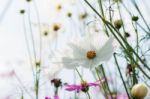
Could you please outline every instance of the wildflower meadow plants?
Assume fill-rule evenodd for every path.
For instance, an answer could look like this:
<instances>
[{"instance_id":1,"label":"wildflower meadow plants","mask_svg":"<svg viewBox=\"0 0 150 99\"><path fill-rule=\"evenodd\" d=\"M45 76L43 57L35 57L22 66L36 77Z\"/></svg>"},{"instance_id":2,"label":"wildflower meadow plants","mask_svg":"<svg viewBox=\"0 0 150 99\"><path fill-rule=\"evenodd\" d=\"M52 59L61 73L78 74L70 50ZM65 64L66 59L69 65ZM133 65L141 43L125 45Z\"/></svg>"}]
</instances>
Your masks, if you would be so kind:
<instances>
[{"instance_id":1,"label":"wildflower meadow plants","mask_svg":"<svg viewBox=\"0 0 150 99\"><path fill-rule=\"evenodd\" d=\"M24 0L20 1L14 0L15 4L15 11L18 10L17 16L13 15L12 23L5 21L12 31L19 32L22 36L19 43L22 47L23 50L17 50L18 56L15 60L22 60L19 64L9 63L10 68L6 68L6 72L0 71L0 79L9 83L9 89L14 91L9 91L4 94L4 92L0 93L0 99L149 99L150 97L149 93L150 79L150 61L149 63L150 55L150 28L149 15L148 15L150 8L147 4L149 0L75 0ZM14 58L16 54L12 54L12 60L14 63ZM16 45L10 49L10 50L20 46ZM5 7L10 6L9 3ZM18 2L22 7L18 6ZM21 57L20 53L24 53ZM8 88L4 89L8 91Z\"/></svg>"}]
</instances>

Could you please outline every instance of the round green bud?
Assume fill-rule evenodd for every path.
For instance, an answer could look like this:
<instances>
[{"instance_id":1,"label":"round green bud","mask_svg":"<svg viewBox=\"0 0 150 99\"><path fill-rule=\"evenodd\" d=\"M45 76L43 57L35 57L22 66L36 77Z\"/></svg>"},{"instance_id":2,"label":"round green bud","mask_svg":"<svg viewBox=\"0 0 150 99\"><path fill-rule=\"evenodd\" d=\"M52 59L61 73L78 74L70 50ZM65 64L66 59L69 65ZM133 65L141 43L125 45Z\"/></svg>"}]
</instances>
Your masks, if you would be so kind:
<instances>
[{"instance_id":1,"label":"round green bud","mask_svg":"<svg viewBox=\"0 0 150 99\"><path fill-rule=\"evenodd\" d=\"M114 21L114 24L115 28L120 29L122 27L123 23L123 21L119 19L119 20Z\"/></svg>"},{"instance_id":2,"label":"round green bud","mask_svg":"<svg viewBox=\"0 0 150 99\"><path fill-rule=\"evenodd\" d=\"M137 16L133 16L132 19L132 21L138 21L139 17Z\"/></svg>"},{"instance_id":3,"label":"round green bud","mask_svg":"<svg viewBox=\"0 0 150 99\"><path fill-rule=\"evenodd\" d=\"M25 10L23 8L21 11L20 9L20 14L24 14L25 12Z\"/></svg>"}]
</instances>

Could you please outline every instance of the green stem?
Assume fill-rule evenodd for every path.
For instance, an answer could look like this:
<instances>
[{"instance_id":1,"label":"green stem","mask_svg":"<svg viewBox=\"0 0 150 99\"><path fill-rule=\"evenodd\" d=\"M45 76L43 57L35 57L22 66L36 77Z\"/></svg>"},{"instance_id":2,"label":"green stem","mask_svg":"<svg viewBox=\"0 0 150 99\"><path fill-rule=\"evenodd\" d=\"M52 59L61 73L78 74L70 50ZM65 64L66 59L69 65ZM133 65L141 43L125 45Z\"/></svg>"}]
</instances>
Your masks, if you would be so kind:
<instances>
[{"instance_id":1,"label":"green stem","mask_svg":"<svg viewBox=\"0 0 150 99\"><path fill-rule=\"evenodd\" d=\"M40 99L38 98L39 92L39 81L36 76L35 90L36 94L36 99Z\"/></svg>"},{"instance_id":2,"label":"green stem","mask_svg":"<svg viewBox=\"0 0 150 99\"><path fill-rule=\"evenodd\" d=\"M30 10L30 5L28 5L28 18L29 24L29 28L31 35L30 33L32 43L33 51L34 60L36 63L37 58L36 60L36 53L35 42L32 28L31 20L30 13L31 15Z\"/></svg>"},{"instance_id":3,"label":"green stem","mask_svg":"<svg viewBox=\"0 0 150 99\"><path fill-rule=\"evenodd\" d=\"M103 18L105 18L103 7L102 2L102 0L98 0L99 5ZM106 32L106 35L109 36L109 34L107 28L105 24L103 24Z\"/></svg>"},{"instance_id":4,"label":"green stem","mask_svg":"<svg viewBox=\"0 0 150 99\"><path fill-rule=\"evenodd\" d=\"M150 32L150 28L146 21L139 8L135 0L131 0L131 1L137 10L143 20L143 21L147 27Z\"/></svg>"},{"instance_id":5,"label":"green stem","mask_svg":"<svg viewBox=\"0 0 150 99\"><path fill-rule=\"evenodd\" d=\"M114 27L112 26L114 25L110 24L107 20L107 23L106 24L110 25L115 31L119 36L125 44L128 48L129 47L134 54L145 67L150 71L150 68L149 67L139 56L129 44L123 37L119 31Z\"/></svg>"},{"instance_id":6,"label":"green stem","mask_svg":"<svg viewBox=\"0 0 150 99\"><path fill-rule=\"evenodd\" d=\"M76 67L75 69L77 72L82 82L83 81L84 81L81 74L80 73ZM89 99L91 99L89 92L87 91L86 93Z\"/></svg>"},{"instance_id":7,"label":"green stem","mask_svg":"<svg viewBox=\"0 0 150 99\"><path fill-rule=\"evenodd\" d=\"M138 26L145 32L149 35L150 35L150 32L145 29L141 24L137 23ZM125 9L132 18L133 15L132 14L123 2L122 3L122 4Z\"/></svg>"},{"instance_id":8,"label":"green stem","mask_svg":"<svg viewBox=\"0 0 150 99\"><path fill-rule=\"evenodd\" d=\"M88 99L91 99L91 97L88 91L87 93Z\"/></svg>"},{"instance_id":9,"label":"green stem","mask_svg":"<svg viewBox=\"0 0 150 99\"><path fill-rule=\"evenodd\" d=\"M117 40L118 40L118 42L120 42L121 43L121 41L119 39L117 39L118 38L117 35L115 35L115 34L111 28L113 28L120 38L122 39L123 42L125 43L125 45L127 45L132 50L136 57L137 57L140 61L150 71L150 69L147 64L145 64L145 62L143 62L143 61L134 50L133 48L128 44L128 42L124 39L124 37L121 35L121 33L109 22L105 20L94 8L87 0L84 0L91 8L102 20L111 31L113 35L114 35ZM122 45L122 44L121 44ZM123 46L122 46L123 47ZM125 47L124 47L125 48ZM125 50L126 50L126 49Z\"/></svg>"},{"instance_id":10,"label":"green stem","mask_svg":"<svg viewBox=\"0 0 150 99\"><path fill-rule=\"evenodd\" d=\"M109 87L109 86L106 75L104 70L103 65L99 66L101 67L102 73L104 77L108 91L112 99L113 99L111 91Z\"/></svg>"},{"instance_id":11,"label":"green stem","mask_svg":"<svg viewBox=\"0 0 150 99\"><path fill-rule=\"evenodd\" d=\"M76 76L75 69L73 72L74 84L76 83ZM77 99L77 92L75 90L74 97L76 99Z\"/></svg>"},{"instance_id":12,"label":"green stem","mask_svg":"<svg viewBox=\"0 0 150 99\"><path fill-rule=\"evenodd\" d=\"M101 82L101 78L98 72L98 70L95 66L96 73L100 82L99 85L100 90L102 85L102 87L104 92L104 96L107 96L107 91L106 91L102 81Z\"/></svg>"},{"instance_id":13,"label":"green stem","mask_svg":"<svg viewBox=\"0 0 150 99\"><path fill-rule=\"evenodd\" d=\"M55 96L59 95L58 94L58 88L55 88Z\"/></svg>"},{"instance_id":14,"label":"green stem","mask_svg":"<svg viewBox=\"0 0 150 99\"><path fill-rule=\"evenodd\" d=\"M123 21L123 19L121 14L120 5L119 7L119 2L117 2L117 4L119 15L121 20ZM122 25L123 29L124 34L126 31L125 30L124 21ZM126 38L126 37L125 36L125 38Z\"/></svg>"},{"instance_id":15,"label":"green stem","mask_svg":"<svg viewBox=\"0 0 150 99\"><path fill-rule=\"evenodd\" d=\"M130 96L127 88L124 80L120 69L119 65L117 61L116 54L114 52L114 56L115 62L117 66L117 68L118 70L123 83L127 94L129 99L130 99Z\"/></svg>"},{"instance_id":16,"label":"green stem","mask_svg":"<svg viewBox=\"0 0 150 99\"><path fill-rule=\"evenodd\" d=\"M32 58L30 48L29 41L27 37L27 33L25 23L25 17L23 15L23 21L24 35L27 48L27 52L29 57L29 61L32 69L33 76L35 76L34 67L34 65L32 63ZM35 81L34 80L34 82L35 82Z\"/></svg>"},{"instance_id":17,"label":"green stem","mask_svg":"<svg viewBox=\"0 0 150 99\"><path fill-rule=\"evenodd\" d=\"M37 17L38 25L40 40L40 42L39 46L40 50L39 54L40 56L39 61L41 61L42 55L42 32L40 24L41 24L40 19L38 8L36 2L36 0L33 0L36 13Z\"/></svg>"},{"instance_id":18,"label":"green stem","mask_svg":"<svg viewBox=\"0 0 150 99\"><path fill-rule=\"evenodd\" d=\"M127 49L126 51L126 49L120 40L116 35L117 34L114 34L112 30L108 25L108 27L117 40L124 49L126 53L127 53L129 58L132 60L133 60L133 61L141 71L149 80L150 78L150 76L146 73L145 72L140 66L134 59L130 54L128 51ZM134 51L133 48L132 50Z\"/></svg>"},{"instance_id":19,"label":"green stem","mask_svg":"<svg viewBox=\"0 0 150 99\"><path fill-rule=\"evenodd\" d=\"M81 74L80 73L76 67L75 69L77 72L82 82L83 81L84 81Z\"/></svg>"}]
</instances>

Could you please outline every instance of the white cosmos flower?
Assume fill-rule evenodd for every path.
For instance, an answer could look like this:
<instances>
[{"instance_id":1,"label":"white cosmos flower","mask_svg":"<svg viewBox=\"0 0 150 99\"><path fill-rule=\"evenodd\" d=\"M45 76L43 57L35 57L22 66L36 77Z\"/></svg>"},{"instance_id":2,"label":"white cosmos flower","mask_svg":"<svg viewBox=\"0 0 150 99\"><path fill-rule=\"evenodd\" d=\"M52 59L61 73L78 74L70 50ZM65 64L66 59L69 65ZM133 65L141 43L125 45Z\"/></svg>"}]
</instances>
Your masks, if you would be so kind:
<instances>
[{"instance_id":1,"label":"white cosmos flower","mask_svg":"<svg viewBox=\"0 0 150 99\"><path fill-rule=\"evenodd\" d=\"M99 33L97 34L91 34L84 37L79 38L79 39L77 38L74 40L70 42L69 41L68 47L69 45L69 51L67 51L62 54L66 55L62 57L62 62L64 66L65 67L71 69L75 68L77 66L82 66L88 68L90 67L91 68L100 64L101 62L108 61L111 57L113 53L116 46L114 44L114 37L109 37L109 38L105 35Z\"/></svg>"},{"instance_id":2,"label":"white cosmos flower","mask_svg":"<svg viewBox=\"0 0 150 99\"><path fill-rule=\"evenodd\" d=\"M55 57L57 53L56 53L51 50L50 52L49 61L46 61L49 63L45 64L46 65L41 68L41 69L43 76L49 79L50 80L54 78L62 71L63 67L64 66L60 63L59 63L61 60L59 58ZM56 61L57 63L58 64L55 63ZM55 51L57 52L56 49Z\"/></svg>"},{"instance_id":3,"label":"white cosmos flower","mask_svg":"<svg viewBox=\"0 0 150 99\"><path fill-rule=\"evenodd\" d=\"M42 72L43 70L43 76L47 77L50 81L52 79L55 78L55 76L56 76L60 73L62 69L62 65L60 65L52 64L52 65L48 67L43 69Z\"/></svg>"}]
</instances>

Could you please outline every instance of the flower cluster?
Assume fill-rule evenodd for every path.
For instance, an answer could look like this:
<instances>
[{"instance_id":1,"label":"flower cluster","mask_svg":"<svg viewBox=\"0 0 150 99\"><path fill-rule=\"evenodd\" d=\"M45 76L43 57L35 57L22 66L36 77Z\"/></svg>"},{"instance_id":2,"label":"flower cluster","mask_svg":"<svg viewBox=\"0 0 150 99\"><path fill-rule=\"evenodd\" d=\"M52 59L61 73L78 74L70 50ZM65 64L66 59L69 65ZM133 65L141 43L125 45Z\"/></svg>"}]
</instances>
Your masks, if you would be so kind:
<instances>
[{"instance_id":1,"label":"flower cluster","mask_svg":"<svg viewBox=\"0 0 150 99\"><path fill-rule=\"evenodd\" d=\"M2 96L6 94L4 90L0 94L0 99L30 99L43 99L43 95L45 99L83 99L88 99L149 99L148 89L150 77L150 62L148 61L150 57L150 27L147 15L143 9L149 11L149 7L147 5L148 0L99 0L19 0L19 2L26 6L18 11L22 18L22 28L20 24L20 17L16 20L6 17L6 20L1 24L0 31L4 24L4 26L7 31L11 33L7 36L6 41L11 45L10 49L6 47L8 52L3 55L3 47L1 49L2 51L0 59L5 61L5 54L9 54L7 59L10 59L8 63L6 62L8 66L3 66L0 70L0 77L1 83L0 88L6 86L5 82L9 83L9 87L19 91L16 96L13 89L13 95ZM4 17L9 7L13 0L8 1L1 16ZM23 41L21 37L18 37L12 40L12 39L17 31L19 31L19 35L24 37ZM15 63L14 59L18 59L18 56L24 62L22 67L22 62ZM9 22L8 27L5 27L4 22ZM14 14L10 13L10 17L15 18ZM3 45L4 36L2 36L1 41ZM26 46L22 45L22 41L25 42ZM7 35L7 33L2 32L0 34ZM24 51L26 47L28 56ZM8 88L4 88L10 92L12 91ZM20 31L22 31L23 35L20 35ZM12 10L7 12L9 13L15 10ZM0 22L4 19L0 18ZM16 30L14 29L22 29L24 30ZM16 44L13 43L17 39ZM19 49L17 48L20 43ZM9 53L13 50L12 54ZM0 0L4 2L6 0Z\"/></svg>"}]
</instances>

